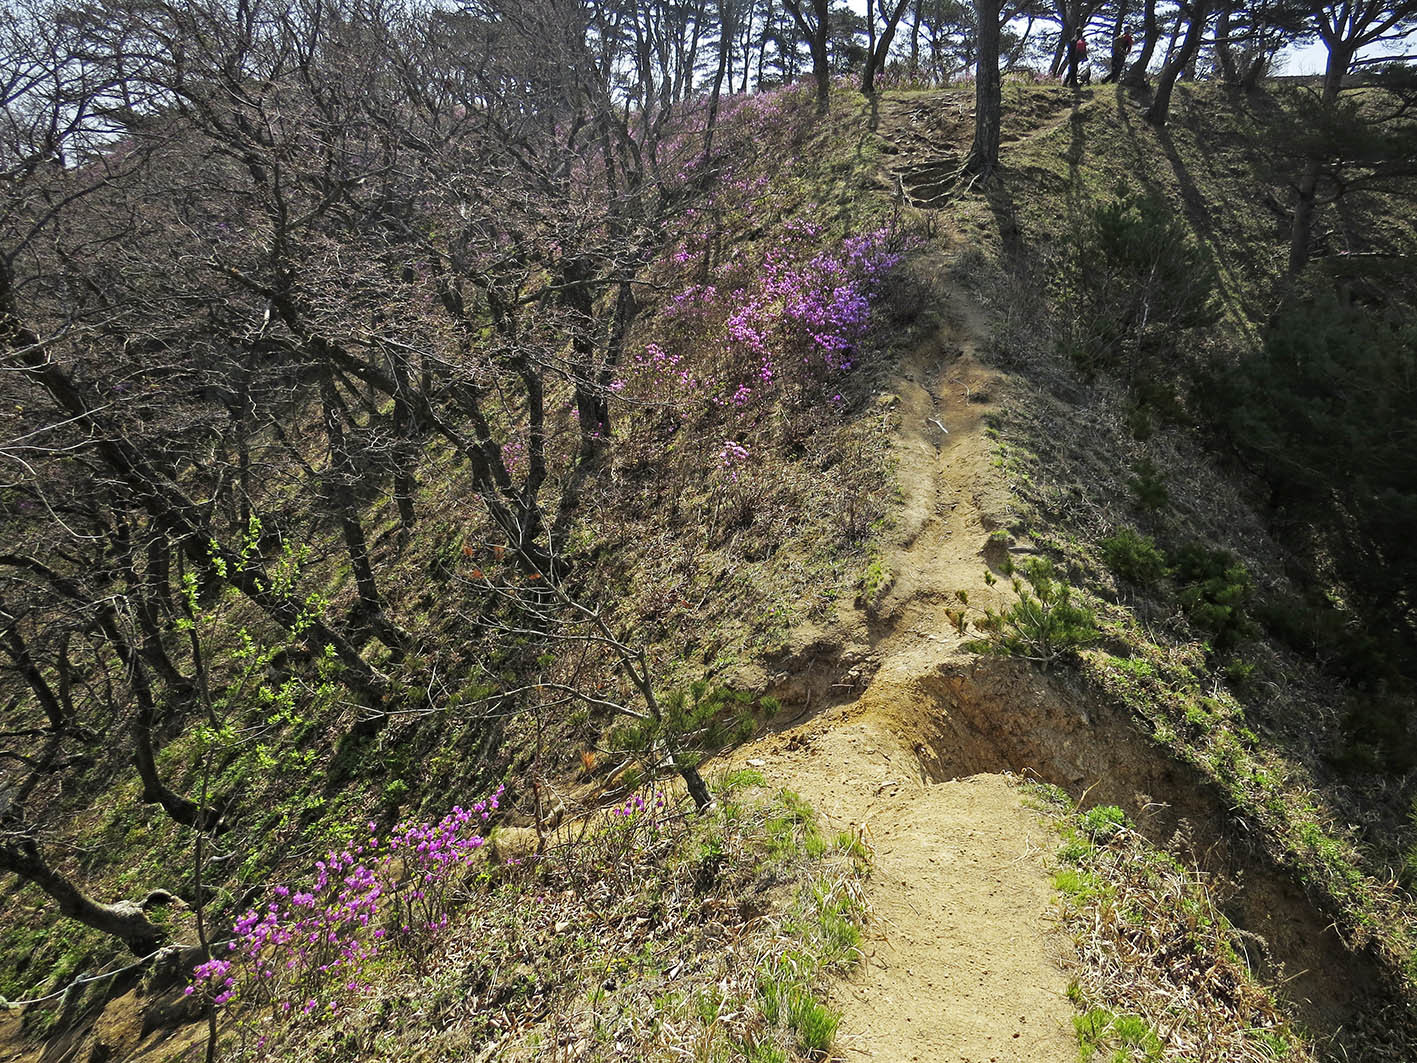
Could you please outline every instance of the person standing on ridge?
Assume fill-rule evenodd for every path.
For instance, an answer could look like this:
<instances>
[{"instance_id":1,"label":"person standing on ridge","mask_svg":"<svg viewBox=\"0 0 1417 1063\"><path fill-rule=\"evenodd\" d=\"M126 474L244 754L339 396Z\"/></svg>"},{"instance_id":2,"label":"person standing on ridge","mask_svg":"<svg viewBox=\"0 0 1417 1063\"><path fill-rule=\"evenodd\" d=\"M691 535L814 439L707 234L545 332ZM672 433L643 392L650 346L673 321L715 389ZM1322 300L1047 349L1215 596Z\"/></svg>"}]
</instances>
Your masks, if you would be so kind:
<instances>
[{"instance_id":1,"label":"person standing on ridge","mask_svg":"<svg viewBox=\"0 0 1417 1063\"><path fill-rule=\"evenodd\" d=\"M1121 34L1114 39L1111 68L1107 76L1103 79L1103 83L1115 82L1119 80L1127 57L1133 44L1134 40L1129 28L1124 28Z\"/></svg>"},{"instance_id":2,"label":"person standing on ridge","mask_svg":"<svg viewBox=\"0 0 1417 1063\"><path fill-rule=\"evenodd\" d=\"M1082 28L1079 29L1075 38L1069 46L1068 61L1068 74L1064 84L1077 88L1080 64L1085 63L1087 54L1087 45Z\"/></svg>"}]
</instances>

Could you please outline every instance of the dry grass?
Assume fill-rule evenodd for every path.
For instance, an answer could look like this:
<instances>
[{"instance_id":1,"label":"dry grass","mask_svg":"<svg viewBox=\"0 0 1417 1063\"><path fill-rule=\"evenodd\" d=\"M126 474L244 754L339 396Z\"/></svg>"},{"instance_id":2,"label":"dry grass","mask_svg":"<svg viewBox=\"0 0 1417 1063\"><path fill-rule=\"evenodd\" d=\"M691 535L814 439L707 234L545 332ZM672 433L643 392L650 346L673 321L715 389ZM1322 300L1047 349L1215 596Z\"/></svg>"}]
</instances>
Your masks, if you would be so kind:
<instances>
[{"instance_id":1,"label":"dry grass","mask_svg":"<svg viewBox=\"0 0 1417 1063\"><path fill-rule=\"evenodd\" d=\"M1084 1059L1099 1051L1123 1053L1104 1058L1125 1060L1184 1060L1193 1063L1287 1060L1300 1063L1318 1058L1305 1036L1290 1024L1272 989L1254 975L1266 947L1261 939L1234 928L1221 910L1223 886L1215 878L1154 848L1127 824L1118 809L1094 808L1083 814L1064 814L1058 823L1065 840L1054 879L1060 891L1064 926L1077 945L1072 967L1072 995L1083 1014L1076 1021Z\"/></svg>"},{"instance_id":2,"label":"dry grass","mask_svg":"<svg viewBox=\"0 0 1417 1063\"><path fill-rule=\"evenodd\" d=\"M768 1063L819 1058L835 1027L835 1014L819 999L826 972L854 963L869 857L855 838L822 839L811 811L790 793L768 794L750 773L725 781L712 816L694 817L672 807L629 817L600 812L559 837L541 858L494 864L464 891L450 926L426 951L386 954L358 993L334 986L312 1018L285 1025L263 1014L229 1018L221 1060L468 1060L748 1059Z\"/></svg>"}]
</instances>

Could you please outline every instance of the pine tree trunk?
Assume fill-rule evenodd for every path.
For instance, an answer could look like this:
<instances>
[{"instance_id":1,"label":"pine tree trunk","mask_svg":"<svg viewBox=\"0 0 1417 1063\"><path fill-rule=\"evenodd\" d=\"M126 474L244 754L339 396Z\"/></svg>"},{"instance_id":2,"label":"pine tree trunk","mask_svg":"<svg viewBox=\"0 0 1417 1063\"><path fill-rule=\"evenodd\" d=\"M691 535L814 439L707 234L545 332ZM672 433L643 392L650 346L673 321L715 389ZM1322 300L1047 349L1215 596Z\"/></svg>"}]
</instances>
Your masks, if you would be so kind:
<instances>
[{"instance_id":1,"label":"pine tree trunk","mask_svg":"<svg viewBox=\"0 0 1417 1063\"><path fill-rule=\"evenodd\" d=\"M705 145L703 160L705 171L711 164L713 142L722 89L727 71L729 43L727 39L727 25L732 16L732 0L720 0L719 9L720 32L718 62L710 94L709 106L706 124Z\"/></svg>"},{"instance_id":2,"label":"pine tree trunk","mask_svg":"<svg viewBox=\"0 0 1417 1063\"><path fill-rule=\"evenodd\" d=\"M1316 158L1306 162L1298 184L1294 216L1291 231L1291 243L1287 269L1290 276L1300 273L1309 260L1313 225L1317 207L1317 191L1322 169L1321 162ZM1321 98L1324 109L1329 110L1337 103L1344 78L1352 61L1352 49L1330 44Z\"/></svg>"},{"instance_id":3,"label":"pine tree trunk","mask_svg":"<svg viewBox=\"0 0 1417 1063\"><path fill-rule=\"evenodd\" d=\"M1228 39L1230 29L1234 0L1224 0L1217 17L1215 50L1216 62L1224 84L1234 86L1239 84L1240 76Z\"/></svg>"},{"instance_id":4,"label":"pine tree trunk","mask_svg":"<svg viewBox=\"0 0 1417 1063\"><path fill-rule=\"evenodd\" d=\"M830 29L830 0L810 0L812 7L812 20L807 18L802 6L804 0L784 0L785 5L802 37L808 44L812 59L818 112L825 115L829 107L830 75L828 44Z\"/></svg>"},{"instance_id":5,"label":"pine tree trunk","mask_svg":"<svg viewBox=\"0 0 1417 1063\"><path fill-rule=\"evenodd\" d=\"M393 490L400 521L399 537L401 545L406 545L413 532L416 516L414 499L417 487L416 467L419 450L416 442L421 429L412 406L407 397L411 388L406 365L398 354L389 352L390 377L396 384L396 392L393 398L392 425L395 438L393 481Z\"/></svg>"},{"instance_id":6,"label":"pine tree trunk","mask_svg":"<svg viewBox=\"0 0 1417 1063\"><path fill-rule=\"evenodd\" d=\"M997 168L1001 129L1001 91L999 65L1000 25L1000 0L976 0L978 32L978 61L976 71L976 99L975 134L970 156L971 169L986 178Z\"/></svg>"},{"instance_id":7,"label":"pine tree trunk","mask_svg":"<svg viewBox=\"0 0 1417 1063\"><path fill-rule=\"evenodd\" d=\"M830 79L829 58L825 41L814 40L811 45L813 61L813 75L816 88L815 93L818 112L824 115L829 109Z\"/></svg>"},{"instance_id":8,"label":"pine tree trunk","mask_svg":"<svg viewBox=\"0 0 1417 1063\"><path fill-rule=\"evenodd\" d=\"M1169 117L1169 104L1175 84L1181 73L1192 60L1199 48L1209 13L1206 0L1193 0L1191 18L1182 47L1163 68L1158 78L1155 96L1144 117L1147 122L1158 127L1164 127Z\"/></svg>"},{"instance_id":9,"label":"pine tree trunk","mask_svg":"<svg viewBox=\"0 0 1417 1063\"><path fill-rule=\"evenodd\" d=\"M866 0L866 12L865 17L867 33L867 52L862 74L861 91L867 97L874 95L874 84L877 38L875 15L875 0ZM880 0L883 9L887 0Z\"/></svg>"},{"instance_id":10,"label":"pine tree trunk","mask_svg":"<svg viewBox=\"0 0 1417 1063\"><path fill-rule=\"evenodd\" d=\"M886 0L882 0L881 13L887 18L878 40L872 27L871 42L863 76L862 91L867 97L875 94L875 75L883 69L895 36L897 29L910 0L898 0L894 8L890 10L885 9Z\"/></svg>"},{"instance_id":11,"label":"pine tree trunk","mask_svg":"<svg viewBox=\"0 0 1417 1063\"><path fill-rule=\"evenodd\" d=\"M1116 82L1120 78L1125 57L1121 50L1120 39L1124 31L1129 8L1129 0L1121 0L1118 6L1112 31L1108 59L1108 73L1102 78L1103 83Z\"/></svg>"},{"instance_id":12,"label":"pine tree trunk","mask_svg":"<svg viewBox=\"0 0 1417 1063\"><path fill-rule=\"evenodd\" d=\"M1143 88L1146 82L1147 70L1159 40L1159 28L1156 12L1156 0L1145 0L1143 19L1143 44L1137 59L1128 70L1122 83L1132 88Z\"/></svg>"},{"instance_id":13,"label":"pine tree trunk","mask_svg":"<svg viewBox=\"0 0 1417 1063\"><path fill-rule=\"evenodd\" d=\"M920 38L923 0L914 0L914 7L911 33L910 56L910 69L912 77L917 77L919 72Z\"/></svg>"}]
</instances>

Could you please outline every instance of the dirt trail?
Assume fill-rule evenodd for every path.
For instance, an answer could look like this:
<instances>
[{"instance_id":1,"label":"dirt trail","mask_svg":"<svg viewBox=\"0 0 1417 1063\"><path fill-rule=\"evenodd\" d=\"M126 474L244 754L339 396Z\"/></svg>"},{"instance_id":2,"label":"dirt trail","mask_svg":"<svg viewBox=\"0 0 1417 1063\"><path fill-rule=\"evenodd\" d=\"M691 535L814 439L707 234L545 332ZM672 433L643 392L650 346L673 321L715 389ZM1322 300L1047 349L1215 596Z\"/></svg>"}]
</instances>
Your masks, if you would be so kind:
<instances>
[{"instance_id":1,"label":"dirt trail","mask_svg":"<svg viewBox=\"0 0 1417 1063\"><path fill-rule=\"evenodd\" d=\"M878 666L861 696L743 751L773 783L797 789L836 827L863 827L876 853L864 963L854 977L838 987L836 1003L844 1011L836 1049L842 1059L1001 1063L1070 1063L1077 1055L1060 958L1064 943L1055 931L1048 865L1054 842L1038 815L1022 805L1016 785L1004 776L987 774L942 782L929 734L938 703L923 681L960 656L960 637L946 615L963 589L974 606L994 598L983 578L987 554L1004 546L989 539L1007 520L1007 493L994 467L983 420L997 382L972 354L984 327L967 304L944 306L945 323L903 362L893 399L901 424L894 444L903 499L900 522L887 556L889 582L873 601L842 617L849 654Z\"/></svg>"},{"instance_id":2,"label":"dirt trail","mask_svg":"<svg viewBox=\"0 0 1417 1063\"><path fill-rule=\"evenodd\" d=\"M1372 957L1349 951L1322 908L1236 824L1227 793L1198 770L1150 743L1127 712L1058 675L1045 676L1025 664L970 655L949 617L965 591L971 611L1003 604L1006 577L989 586L984 573L1035 551L1013 537L1010 495L983 420L1008 383L974 357L990 326L950 277L944 254L926 267L942 280L931 295L942 324L906 357L882 402L900 419L893 443L902 498L899 523L885 552L885 584L826 629L799 630L767 683L809 718L742 751L774 784L799 790L835 828L863 825L877 850L865 960L856 976L838 988L838 1055L845 1060L937 1060L952 1063L1070 1063L1078 1057L1063 965L1067 944L1055 930L1049 867L1054 841L1003 772L1024 773L1063 787L1077 800L1121 806L1155 845L1203 839L1209 870L1239 884L1225 914L1261 942L1255 963L1308 1029L1337 1037L1373 1009L1385 977ZM950 190L937 177L950 166L959 117L940 100L906 99L881 108L888 170L909 202L923 207L945 202ZM1043 92L1012 131L1016 139L1043 134L1069 118L1071 98Z\"/></svg>"},{"instance_id":3,"label":"dirt trail","mask_svg":"<svg viewBox=\"0 0 1417 1063\"><path fill-rule=\"evenodd\" d=\"M836 989L834 1002L844 1013L835 1051L841 1059L957 1063L1069 1063L1077 1057L1059 952L1064 944L1054 930L1048 860L1055 841L1038 815L1022 805L1016 784L1002 775L985 774L934 784L923 776L915 752L901 747L892 729L870 713L826 719L814 734L789 733L774 752L757 758L772 781L794 787L817 806L829 824L862 828L875 850L875 868L868 887L871 911L861 967Z\"/></svg>"}]
</instances>

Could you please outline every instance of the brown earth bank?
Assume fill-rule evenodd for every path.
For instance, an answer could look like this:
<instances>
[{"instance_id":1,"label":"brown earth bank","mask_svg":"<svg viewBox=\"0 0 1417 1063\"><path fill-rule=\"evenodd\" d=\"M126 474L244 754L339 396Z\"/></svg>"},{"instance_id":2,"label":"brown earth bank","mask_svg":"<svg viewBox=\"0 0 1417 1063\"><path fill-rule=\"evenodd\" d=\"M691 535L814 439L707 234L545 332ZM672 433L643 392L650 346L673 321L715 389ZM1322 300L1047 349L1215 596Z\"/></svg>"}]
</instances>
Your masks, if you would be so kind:
<instances>
[{"instance_id":1,"label":"brown earth bank","mask_svg":"<svg viewBox=\"0 0 1417 1063\"><path fill-rule=\"evenodd\" d=\"M1010 379L983 366L975 355L988 328L962 295L952 295L941 306L942 326L905 360L887 401L898 409L900 428L895 442L901 509L880 588L843 612L838 630L804 629L768 678L789 703L820 711L741 753L775 783L797 789L835 825L863 830L876 846L880 863L871 891L874 920L861 976L839 988L843 1058L978 1060L1063 1060L1076 1057L1063 961L1068 946L1055 931L1049 875L1056 839L1020 801L1019 778L1055 784L1083 806L1119 805L1150 841L1198 864L1228 887L1227 915L1256 945L1250 961L1257 977L1277 987L1300 1025L1341 1059L1375 1029L1390 1044L1384 1013L1396 1004L1377 957L1349 949L1328 916L1314 906L1292 876L1274 863L1213 781L1141 733L1126 710L1106 703L1074 677L1044 674L1025 662L978 656L961 649L965 638L946 615L964 590L972 607L1002 605L1004 580L988 583L983 575L1035 550L1012 536L1008 486L993 459L985 414L1009 393Z\"/></svg>"}]
</instances>

